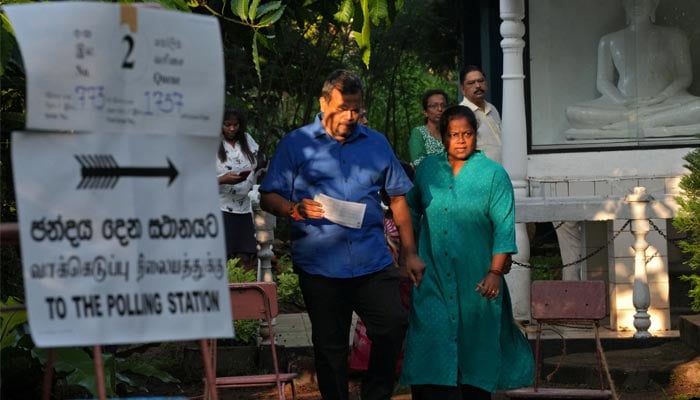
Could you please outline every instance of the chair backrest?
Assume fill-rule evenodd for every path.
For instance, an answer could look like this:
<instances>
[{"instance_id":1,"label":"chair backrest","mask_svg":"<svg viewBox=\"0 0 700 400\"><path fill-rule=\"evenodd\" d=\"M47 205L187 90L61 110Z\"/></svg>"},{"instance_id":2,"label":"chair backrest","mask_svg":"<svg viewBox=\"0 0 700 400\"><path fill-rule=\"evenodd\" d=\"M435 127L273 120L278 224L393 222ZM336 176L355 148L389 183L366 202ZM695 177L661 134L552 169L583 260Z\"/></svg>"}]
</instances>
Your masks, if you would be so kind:
<instances>
[{"instance_id":1,"label":"chair backrest","mask_svg":"<svg viewBox=\"0 0 700 400\"><path fill-rule=\"evenodd\" d=\"M536 320L554 320L558 319L581 320L600 320L606 316L606 289L603 281L534 281L531 286L531 306L532 318Z\"/></svg>"},{"instance_id":2,"label":"chair backrest","mask_svg":"<svg viewBox=\"0 0 700 400\"><path fill-rule=\"evenodd\" d=\"M250 319L265 319L265 309L269 306L271 319L278 315L278 310L276 284L273 282L253 282L249 283L233 283L229 284L230 297L232 314L234 320Z\"/></svg>"}]
</instances>

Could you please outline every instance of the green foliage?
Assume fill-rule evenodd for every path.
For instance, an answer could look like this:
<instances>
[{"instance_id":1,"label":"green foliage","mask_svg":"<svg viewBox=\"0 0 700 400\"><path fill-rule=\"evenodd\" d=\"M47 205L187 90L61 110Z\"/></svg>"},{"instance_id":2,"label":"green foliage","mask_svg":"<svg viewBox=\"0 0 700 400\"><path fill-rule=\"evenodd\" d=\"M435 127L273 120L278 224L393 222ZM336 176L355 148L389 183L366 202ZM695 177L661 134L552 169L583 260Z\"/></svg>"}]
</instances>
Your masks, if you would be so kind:
<instances>
[{"instance_id":1,"label":"green foliage","mask_svg":"<svg viewBox=\"0 0 700 400\"><path fill-rule=\"evenodd\" d=\"M688 296L691 300L691 307L693 311L700 312L700 276L696 275L684 275L680 277L681 280L689 282L691 287L688 293Z\"/></svg>"},{"instance_id":2,"label":"green foliage","mask_svg":"<svg viewBox=\"0 0 700 400\"><path fill-rule=\"evenodd\" d=\"M128 358L114 357L114 364L118 367L114 372L115 380L128 388L126 390L130 392L136 389L142 392L148 392L148 379L156 379L162 382L175 384L180 381L167 372L154 365L153 360L149 358L140 358L130 357Z\"/></svg>"},{"instance_id":3,"label":"green foliage","mask_svg":"<svg viewBox=\"0 0 700 400\"><path fill-rule=\"evenodd\" d=\"M278 263L277 286L278 297L279 301L293 304L304 309L305 305L299 284L299 276L293 272L291 258L289 255L285 255L279 258Z\"/></svg>"},{"instance_id":4,"label":"green foliage","mask_svg":"<svg viewBox=\"0 0 700 400\"><path fill-rule=\"evenodd\" d=\"M232 19L210 8L205 3L199 4L208 9L213 14L225 20L246 26L253 30L252 43L251 42L252 59L259 82L262 82L261 68L260 64L261 60L257 46L261 43L265 44L263 40L264 35L260 34L261 29L270 27L276 23L282 16L286 7L281 1L273 1L260 5L260 0L254 0L250 3L249 0L230 0L230 10L238 19Z\"/></svg>"},{"instance_id":5,"label":"green foliage","mask_svg":"<svg viewBox=\"0 0 700 400\"><path fill-rule=\"evenodd\" d=\"M532 256L529 261L532 269L531 280L557 280L561 278L561 271L562 261L559 254L555 254L551 255Z\"/></svg>"},{"instance_id":6,"label":"green foliage","mask_svg":"<svg viewBox=\"0 0 700 400\"><path fill-rule=\"evenodd\" d=\"M235 337L234 342L240 344L255 344L258 338L259 326L260 325L259 320L238 320L234 322L234 331ZM227 271L228 281L232 283L243 282L253 282L257 281L257 275L255 270L247 270L240 266L239 267L240 258L234 258L227 261Z\"/></svg>"},{"instance_id":7,"label":"green foliage","mask_svg":"<svg viewBox=\"0 0 700 400\"><path fill-rule=\"evenodd\" d=\"M22 327L28 320L26 310L19 310L15 311L0 312L0 351L4 350L7 348L17 346L23 335L23 330L17 328ZM14 297L10 297L5 301L0 301L0 307L14 306L18 306L22 304L20 300Z\"/></svg>"},{"instance_id":8,"label":"green foliage","mask_svg":"<svg viewBox=\"0 0 700 400\"><path fill-rule=\"evenodd\" d=\"M13 31L8 19L4 14L0 14L0 42L4 44L4 45L0 47L0 77L4 74L5 65L9 62L11 54L11 46L6 45L13 35Z\"/></svg>"},{"instance_id":9,"label":"green foliage","mask_svg":"<svg viewBox=\"0 0 700 400\"><path fill-rule=\"evenodd\" d=\"M379 26L383 23L389 24L393 16L389 9L394 11L403 7L403 1L381 0L343 0L340 5L338 10L334 15L335 20L342 24L352 24L353 28L352 35L358 47L362 61L368 69L370 66L370 58L372 45L371 40L371 35L372 25ZM354 28L361 28L359 31ZM359 9L361 13L355 11Z\"/></svg>"},{"instance_id":10,"label":"green foliage","mask_svg":"<svg viewBox=\"0 0 700 400\"><path fill-rule=\"evenodd\" d=\"M119 358L109 353L102 354L106 382L105 387L108 396L115 396L117 392L117 385L122 385L127 390L131 389L140 380L142 384L135 387L145 391L143 384L148 379L155 378L167 383L179 382L176 378L152 365L151 360L139 360ZM94 362L87 348L75 347L55 348L54 369L57 377L65 379L67 385L81 387L96 397L97 393L95 370ZM1 332L0 341L0 351L4 352L10 350L23 355L27 359L34 359L42 366L46 365L48 354L47 350L36 348L28 332L28 323L26 310L0 313ZM0 302L1 307L23 304L16 298L10 297L4 302ZM11 368L3 363L2 368Z\"/></svg>"},{"instance_id":11,"label":"green foliage","mask_svg":"<svg viewBox=\"0 0 700 400\"><path fill-rule=\"evenodd\" d=\"M233 258L228 260L227 265L227 270L228 282L234 283L239 282L254 282L257 280L257 276L256 271L252 270L247 270L240 265L240 258Z\"/></svg>"},{"instance_id":12,"label":"green foliage","mask_svg":"<svg viewBox=\"0 0 700 400\"><path fill-rule=\"evenodd\" d=\"M678 231L687 234L687 238L679 243L679 246L684 253L691 257L687 262L690 267L695 270L700 269L700 149L696 149L683 158L688 163L684 166L691 172L682 178L679 186L683 190L683 194L676 199L680 207L678 214L673 220L673 224ZM700 312L700 278L697 274L681 276L681 279L690 282L690 288L688 296L691 300L691 306L694 311Z\"/></svg>"}]
</instances>

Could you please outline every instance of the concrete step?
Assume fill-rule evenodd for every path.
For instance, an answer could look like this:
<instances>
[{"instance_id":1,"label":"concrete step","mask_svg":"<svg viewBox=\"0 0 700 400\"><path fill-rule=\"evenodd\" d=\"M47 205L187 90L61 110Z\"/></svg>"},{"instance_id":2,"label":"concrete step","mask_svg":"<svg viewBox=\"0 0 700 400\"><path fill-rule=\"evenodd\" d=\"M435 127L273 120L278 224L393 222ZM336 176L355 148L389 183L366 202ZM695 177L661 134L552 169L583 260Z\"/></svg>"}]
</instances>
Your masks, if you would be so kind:
<instances>
[{"instance_id":1,"label":"concrete step","mask_svg":"<svg viewBox=\"0 0 700 400\"><path fill-rule=\"evenodd\" d=\"M700 352L700 314L696 315L687 315L681 316L679 320L681 322L679 323L680 337L682 342Z\"/></svg>"},{"instance_id":2,"label":"concrete step","mask_svg":"<svg viewBox=\"0 0 700 400\"><path fill-rule=\"evenodd\" d=\"M652 346L610 350L603 344L605 358L613 381L618 391L635 391L646 390L669 384L678 368L689 363L697 364L700 360L698 352L678 339L674 339ZM583 353L571 353L545 358L543 362L541 380L551 385L561 384L568 385L580 385L591 388L597 388L600 384L600 374L598 368L598 362L595 351ZM605 387L609 387L603 371L603 380ZM608 340L608 348L611 346ZM631 341L639 344L639 341Z\"/></svg>"}]
</instances>

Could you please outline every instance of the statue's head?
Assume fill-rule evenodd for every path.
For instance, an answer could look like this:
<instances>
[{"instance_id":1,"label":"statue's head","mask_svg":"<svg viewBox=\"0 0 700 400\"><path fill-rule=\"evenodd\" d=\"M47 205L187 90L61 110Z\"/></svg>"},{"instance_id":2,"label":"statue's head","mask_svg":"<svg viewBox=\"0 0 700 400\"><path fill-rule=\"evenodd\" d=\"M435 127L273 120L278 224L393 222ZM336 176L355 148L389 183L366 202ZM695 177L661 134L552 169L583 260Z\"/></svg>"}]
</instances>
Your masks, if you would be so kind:
<instances>
[{"instance_id":1,"label":"statue's head","mask_svg":"<svg viewBox=\"0 0 700 400\"><path fill-rule=\"evenodd\" d=\"M653 22L655 22L655 18L656 10L659 4L660 0L622 0L623 4L627 17L627 23L630 23L633 18L638 17L647 17Z\"/></svg>"}]
</instances>

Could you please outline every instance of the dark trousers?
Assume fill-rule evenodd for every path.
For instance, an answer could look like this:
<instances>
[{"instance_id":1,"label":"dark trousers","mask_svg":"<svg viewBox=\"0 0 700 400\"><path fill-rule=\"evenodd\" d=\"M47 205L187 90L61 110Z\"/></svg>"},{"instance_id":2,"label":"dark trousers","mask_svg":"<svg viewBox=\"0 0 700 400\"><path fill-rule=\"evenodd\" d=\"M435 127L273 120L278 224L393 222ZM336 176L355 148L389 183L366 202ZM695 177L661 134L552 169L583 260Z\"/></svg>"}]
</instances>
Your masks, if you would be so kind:
<instances>
[{"instance_id":1,"label":"dark trousers","mask_svg":"<svg viewBox=\"0 0 700 400\"><path fill-rule=\"evenodd\" d=\"M390 266L380 271L368 275L352 278L330 278L298 271L300 285L312 326L312 336L318 385L324 400L348 400L348 372L349 338L353 310L357 313L366 326L368 336L372 341L369 364L362 383L362 400L390 400L394 388L396 363L401 349L407 323L407 316L400 299L398 270L394 267Z\"/></svg>"},{"instance_id":2,"label":"dark trousers","mask_svg":"<svg viewBox=\"0 0 700 400\"><path fill-rule=\"evenodd\" d=\"M461 385L457 387L452 386L434 385L411 385L412 400L491 400L491 393L482 389L468 385Z\"/></svg>"}]
</instances>

